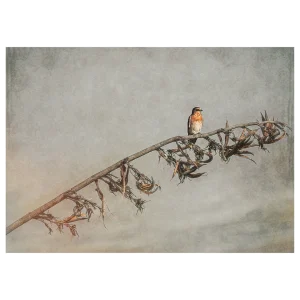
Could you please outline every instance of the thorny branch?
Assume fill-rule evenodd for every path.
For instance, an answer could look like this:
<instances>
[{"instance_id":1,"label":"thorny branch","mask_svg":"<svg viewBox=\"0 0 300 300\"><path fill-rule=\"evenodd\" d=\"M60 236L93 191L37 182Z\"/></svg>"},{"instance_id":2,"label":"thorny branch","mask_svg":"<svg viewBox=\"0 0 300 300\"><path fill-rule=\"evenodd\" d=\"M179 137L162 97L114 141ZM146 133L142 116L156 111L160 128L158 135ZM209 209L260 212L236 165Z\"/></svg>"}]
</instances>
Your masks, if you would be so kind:
<instances>
[{"instance_id":1,"label":"thorny branch","mask_svg":"<svg viewBox=\"0 0 300 300\"><path fill-rule=\"evenodd\" d=\"M217 153L223 161L228 162L234 155L255 162L249 155L253 156L253 153L248 149L256 147L261 149L267 151L265 145L272 144L279 141L289 134L285 131L291 128L283 122L270 120L266 112L261 116L262 120L248 123L235 125L230 127L227 120L225 127L205 134L199 134L188 136L176 136L149 147L128 157L97 173L33 211L27 214L7 227L6 234L11 232L25 223L32 219L42 222L48 229L50 235L53 231L51 226L55 225L60 233L64 227L68 228L73 236L78 235L76 225L71 223L84 220L90 220L91 216L96 209L99 209L104 224L105 212L105 197L99 186L98 180L100 180L108 186L110 192L114 194L119 193L132 202L141 213L144 209L144 205L147 201L140 198L135 195L132 188L128 185L129 175L132 176L136 183L135 187L139 192L147 195L151 195L161 188L152 177L150 178L131 165L130 162L153 151L157 151L159 155L159 161L162 157L170 166L174 167L171 180L177 174L179 179L179 183L183 183L186 178L192 179L201 177L206 172L196 172L202 167L211 162ZM73 213L68 217L61 219L55 217L47 211L52 207L64 200L71 200L74 204ZM101 206L76 193L92 183L96 185L96 191L101 202ZM201 148L197 145L189 143L189 140L194 138L202 139L206 142L206 146ZM176 143L176 149L167 149L161 148L171 143ZM115 176L112 172L120 168L120 177ZM242 130L242 132L238 134L238 130ZM214 136L218 139L210 138Z\"/></svg>"}]
</instances>

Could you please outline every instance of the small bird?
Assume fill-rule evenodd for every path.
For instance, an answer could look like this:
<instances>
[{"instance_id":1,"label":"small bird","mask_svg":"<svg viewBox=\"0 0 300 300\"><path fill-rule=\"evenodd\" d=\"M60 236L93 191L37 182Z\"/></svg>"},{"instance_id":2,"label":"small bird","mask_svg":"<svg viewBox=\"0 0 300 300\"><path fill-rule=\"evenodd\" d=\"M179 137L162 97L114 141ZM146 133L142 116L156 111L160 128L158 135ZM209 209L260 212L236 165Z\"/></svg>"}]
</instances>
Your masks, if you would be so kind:
<instances>
[{"instance_id":1,"label":"small bird","mask_svg":"<svg viewBox=\"0 0 300 300\"><path fill-rule=\"evenodd\" d=\"M201 115L202 109L199 107L194 107L191 114L188 119L188 135L191 135L196 134L201 132L201 129L203 124L203 120L202 113ZM197 139L196 137L195 139L191 139L189 140L191 144L195 144Z\"/></svg>"}]
</instances>

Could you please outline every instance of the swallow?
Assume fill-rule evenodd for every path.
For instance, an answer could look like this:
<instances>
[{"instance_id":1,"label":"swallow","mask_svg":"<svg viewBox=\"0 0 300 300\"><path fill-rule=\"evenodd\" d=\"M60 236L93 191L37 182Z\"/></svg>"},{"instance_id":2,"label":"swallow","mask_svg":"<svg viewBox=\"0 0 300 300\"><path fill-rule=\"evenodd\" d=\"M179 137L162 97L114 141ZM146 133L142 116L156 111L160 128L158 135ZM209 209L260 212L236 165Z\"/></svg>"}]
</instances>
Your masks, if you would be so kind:
<instances>
[{"instance_id":1,"label":"swallow","mask_svg":"<svg viewBox=\"0 0 300 300\"><path fill-rule=\"evenodd\" d=\"M201 132L202 127L203 123L203 119L202 114L201 115L202 109L199 107L194 107L191 114L188 119L187 130L188 128L188 135L193 135ZM189 140L191 144L195 144L197 139L196 137L195 139L191 139Z\"/></svg>"}]
</instances>

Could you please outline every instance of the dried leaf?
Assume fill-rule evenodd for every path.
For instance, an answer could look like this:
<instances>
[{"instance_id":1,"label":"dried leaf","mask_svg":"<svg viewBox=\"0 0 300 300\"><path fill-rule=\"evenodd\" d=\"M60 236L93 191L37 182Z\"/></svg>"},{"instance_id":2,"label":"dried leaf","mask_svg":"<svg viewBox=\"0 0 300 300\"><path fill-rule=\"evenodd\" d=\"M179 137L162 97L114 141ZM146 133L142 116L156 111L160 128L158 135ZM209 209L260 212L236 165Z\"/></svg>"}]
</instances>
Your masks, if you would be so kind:
<instances>
[{"instance_id":1,"label":"dried leaf","mask_svg":"<svg viewBox=\"0 0 300 300\"><path fill-rule=\"evenodd\" d=\"M219 139L221 144L222 144L222 138L220 133L217 133Z\"/></svg>"},{"instance_id":2,"label":"dried leaf","mask_svg":"<svg viewBox=\"0 0 300 300\"><path fill-rule=\"evenodd\" d=\"M269 120L269 118L265 109L265 120Z\"/></svg>"},{"instance_id":3,"label":"dried leaf","mask_svg":"<svg viewBox=\"0 0 300 300\"><path fill-rule=\"evenodd\" d=\"M243 128L243 130L239 138L239 141L241 141L245 139L246 138L245 134L246 128Z\"/></svg>"},{"instance_id":4,"label":"dried leaf","mask_svg":"<svg viewBox=\"0 0 300 300\"><path fill-rule=\"evenodd\" d=\"M207 173L205 172L201 173L197 173L187 174L186 176L190 178L198 178Z\"/></svg>"},{"instance_id":5,"label":"dried leaf","mask_svg":"<svg viewBox=\"0 0 300 300\"><path fill-rule=\"evenodd\" d=\"M245 158L255 163L256 165L256 162L252 159L246 156L247 155L238 154L234 154L240 157Z\"/></svg>"},{"instance_id":6,"label":"dried leaf","mask_svg":"<svg viewBox=\"0 0 300 300\"><path fill-rule=\"evenodd\" d=\"M287 135L287 133L285 132L278 138L274 139L267 142L265 143L270 144L277 142L283 138L283 137Z\"/></svg>"},{"instance_id":7,"label":"dried leaf","mask_svg":"<svg viewBox=\"0 0 300 300\"><path fill-rule=\"evenodd\" d=\"M176 166L175 166L173 174L171 179L173 179L175 175L178 171L179 162L181 161L177 161Z\"/></svg>"},{"instance_id":8,"label":"dried leaf","mask_svg":"<svg viewBox=\"0 0 300 300\"><path fill-rule=\"evenodd\" d=\"M252 152L248 151L239 151L238 154L247 154L255 156L254 155Z\"/></svg>"},{"instance_id":9,"label":"dried leaf","mask_svg":"<svg viewBox=\"0 0 300 300\"><path fill-rule=\"evenodd\" d=\"M126 168L125 164L122 164L120 167L120 173L122 184L122 190L123 188L122 193L123 197L124 197L126 185Z\"/></svg>"}]
</instances>

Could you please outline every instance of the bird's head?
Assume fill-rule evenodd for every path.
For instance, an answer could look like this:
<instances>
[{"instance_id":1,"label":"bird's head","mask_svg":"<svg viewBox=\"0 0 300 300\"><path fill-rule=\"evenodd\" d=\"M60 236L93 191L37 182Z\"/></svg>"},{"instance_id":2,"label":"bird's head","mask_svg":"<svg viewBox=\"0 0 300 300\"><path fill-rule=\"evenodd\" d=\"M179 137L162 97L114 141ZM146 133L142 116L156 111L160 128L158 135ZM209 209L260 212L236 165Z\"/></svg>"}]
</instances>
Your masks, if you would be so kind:
<instances>
[{"instance_id":1,"label":"bird's head","mask_svg":"<svg viewBox=\"0 0 300 300\"><path fill-rule=\"evenodd\" d=\"M201 115L202 109L199 107L194 107L192 111L192 114L196 114L194 113L199 112Z\"/></svg>"}]
</instances>

